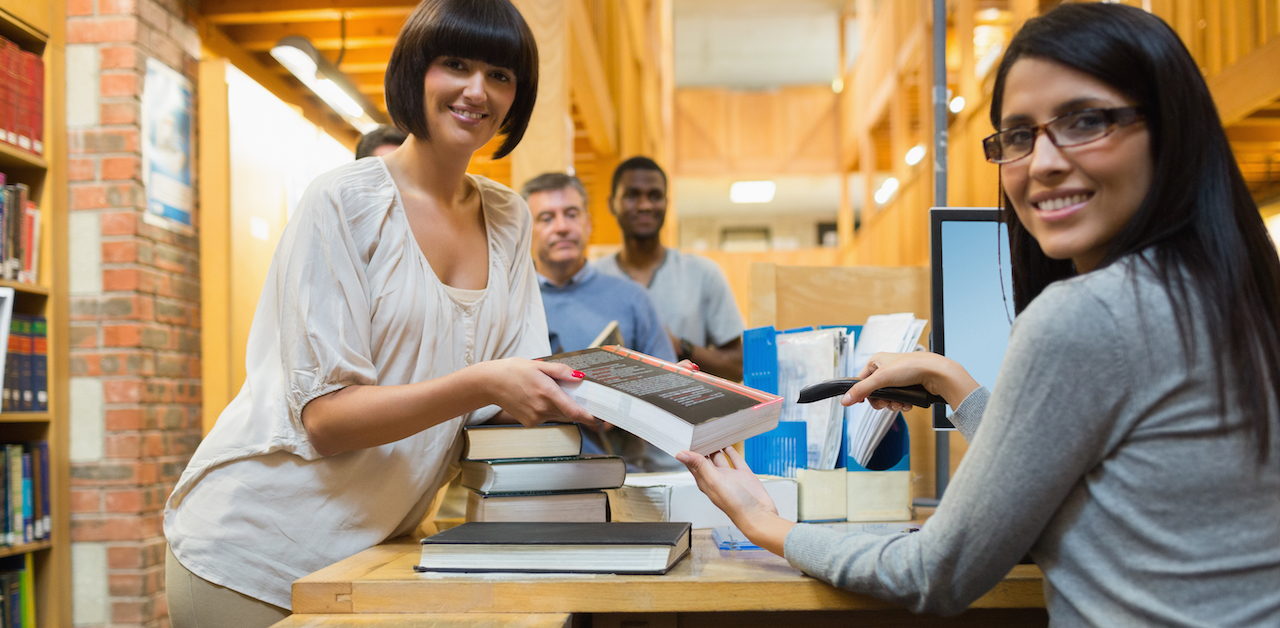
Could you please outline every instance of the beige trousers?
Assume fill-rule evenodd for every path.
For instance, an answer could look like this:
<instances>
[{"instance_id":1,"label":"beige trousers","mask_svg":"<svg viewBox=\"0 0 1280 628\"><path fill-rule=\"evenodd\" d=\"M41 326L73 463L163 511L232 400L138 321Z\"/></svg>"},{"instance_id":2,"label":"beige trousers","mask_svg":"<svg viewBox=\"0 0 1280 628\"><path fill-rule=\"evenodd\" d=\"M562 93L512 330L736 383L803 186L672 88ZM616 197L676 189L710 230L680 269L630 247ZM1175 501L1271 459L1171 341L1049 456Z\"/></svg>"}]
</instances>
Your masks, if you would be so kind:
<instances>
[{"instance_id":1,"label":"beige trousers","mask_svg":"<svg viewBox=\"0 0 1280 628\"><path fill-rule=\"evenodd\" d=\"M290 611L209 582L187 570L176 558L166 545L166 585L169 615L172 628L265 628L281 621L290 615Z\"/></svg>"}]
</instances>

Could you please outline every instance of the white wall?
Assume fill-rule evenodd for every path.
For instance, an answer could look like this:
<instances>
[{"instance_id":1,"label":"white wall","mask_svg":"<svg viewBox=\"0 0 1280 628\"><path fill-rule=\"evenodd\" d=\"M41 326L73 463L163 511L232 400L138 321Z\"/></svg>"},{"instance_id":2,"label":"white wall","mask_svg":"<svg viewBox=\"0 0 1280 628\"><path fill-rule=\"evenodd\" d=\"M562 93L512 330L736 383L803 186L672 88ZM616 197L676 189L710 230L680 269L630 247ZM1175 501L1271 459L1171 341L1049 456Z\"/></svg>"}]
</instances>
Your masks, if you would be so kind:
<instances>
[{"instance_id":1,"label":"white wall","mask_svg":"<svg viewBox=\"0 0 1280 628\"><path fill-rule=\"evenodd\" d=\"M288 219L306 187L316 176L353 160L354 154L235 67L227 66L228 94L232 261L231 294L233 390L238 390L244 379L244 362L248 331L276 244Z\"/></svg>"}]
</instances>

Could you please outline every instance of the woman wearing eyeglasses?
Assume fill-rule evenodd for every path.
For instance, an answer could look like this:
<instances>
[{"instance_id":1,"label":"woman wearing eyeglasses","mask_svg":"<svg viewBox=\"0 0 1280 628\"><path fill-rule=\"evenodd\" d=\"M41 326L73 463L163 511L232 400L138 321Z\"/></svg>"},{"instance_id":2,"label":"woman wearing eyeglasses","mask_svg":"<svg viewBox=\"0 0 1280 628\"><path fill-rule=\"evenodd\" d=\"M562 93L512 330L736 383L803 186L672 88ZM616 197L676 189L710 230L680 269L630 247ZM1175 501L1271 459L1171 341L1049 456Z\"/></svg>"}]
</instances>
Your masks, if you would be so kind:
<instances>
[{"instance_id":1,"label":"woman wearing eyeglasses","mask_svg":"<svg viewBox=\"0 0 1280 628\"><path fill-rule=\"evenodd\" d=\"M1124 5L1068 4L1028 22L1013 39L997 74L990 117L998 131L983 142L988 160L999 164L1005 219L1009 224L1016 319L997 383L989 394L957 364L936 354L878 354L843 401L850 405L880 387L922 384L956 409L952 419L971 445L941 504L919 533L893 536L850 535L781 519L761 486L732 449L707 459L685 451L678 456L696 474L700 486L752 541L786 557L794 566L836 585L901 603L916 611L957 614L997 583L1028 551L1045 573L1047 606L1053 626L1280 626L1280 298L1280 262L1234 160L1204 80L1176 34L1155 16Z\"/></svg>"}]
</instances>

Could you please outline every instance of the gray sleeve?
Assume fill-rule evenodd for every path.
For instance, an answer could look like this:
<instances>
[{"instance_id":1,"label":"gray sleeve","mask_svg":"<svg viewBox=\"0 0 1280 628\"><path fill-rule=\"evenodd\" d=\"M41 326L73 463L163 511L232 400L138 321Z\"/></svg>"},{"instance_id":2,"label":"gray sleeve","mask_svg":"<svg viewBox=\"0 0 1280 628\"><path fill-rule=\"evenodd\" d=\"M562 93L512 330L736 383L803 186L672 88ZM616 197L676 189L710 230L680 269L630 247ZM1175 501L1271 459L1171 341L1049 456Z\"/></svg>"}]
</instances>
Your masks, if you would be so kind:
<instances>
[{"instance_id":1,"label":"gray sleeve","mask_svg":"<svg viewBox=\"0 0 1280 628\"><path fill-rule=\"evenodd\" d=\"M952 423L967 441L972 441L980 423L984 412L990 398L990 392L984 387L980 386L967 396L949 418Z\"/></svg>"},{"instance_id":2,"label":"gray sleeve","mask_svg":"<svg viewBox=\"0 0 1280 628\"><path fill-rule=\"evenodd\" d=\"M785 540L785 554L793 566L835 585L899 603L917 612L957 614L998 583L1032 546L1079 481L1100 462L1108 438L1126 412L1126 391L1133 389L1123 351L1124 341L1108 308L1083 288L1067 286L1048 289L1016 320L999 378L965 457L936 512L917 533L886 536L841 533L797 524ZM967 430L969 403L982 400L972 395L961 406L960 428Z\"/></svg>"},{"instance_id":3,"label":"gray sleeve","mask_svg":"<svg viewBox=\"0 0 1280 628\"><path fill-rule=\"evenodd\" d=\"M724 274L716 263L706 258L697 258L703 263L702 279L703 307L708 339L712 345L719 347L741 336L746 327L731 288Z\"/></svg>"}]
</instances>

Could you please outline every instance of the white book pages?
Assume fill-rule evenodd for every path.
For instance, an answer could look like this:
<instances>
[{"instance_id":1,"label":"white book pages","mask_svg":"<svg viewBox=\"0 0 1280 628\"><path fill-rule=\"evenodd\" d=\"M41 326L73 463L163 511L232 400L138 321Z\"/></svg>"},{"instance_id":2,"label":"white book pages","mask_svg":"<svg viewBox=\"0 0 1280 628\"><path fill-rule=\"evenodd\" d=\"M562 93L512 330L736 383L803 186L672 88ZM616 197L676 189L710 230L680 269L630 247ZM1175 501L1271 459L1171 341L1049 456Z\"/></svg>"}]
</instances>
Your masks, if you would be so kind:
<instances>
[{"instance_id":1,"label":"white book pages","mask_svg":"<svg viewBox=\"0 0 1280 628\"><path fill-rule=\"evenodd\" d=\"M870 316L863 326L856 344L853 363L851 367L855 376L862 370L873 355L879 352L900 352L905 339L910 333L916 319L912 313L898 313L900 314L877 315Z\"/></svg>"},{"instance_id":2,"label":"white book pages","mask_svg":"<svg viewBox=\"0 0 1280 628\"><path fill-rule=\"evenodd\" d=\"M857 340L853 357L847 364L846 376L855 377L859 375L871 357L880 352L910 352L916 349L927 321L915 318L912 313L869 316ZM887 410L876 410L866 401L849 408L846 414L846 433L848 453L859 465L866 466L878 446L891 427L897 413Z\"/></svg>"},{"instance_id":3,"label":"white book pages","mask_svg":"<svg viewBox=\"0 0 1280 628\"><path fill-rule=\"evenodd\" d=\"M784 400L780 421L800 421L806 423L807 448L806 467L813 469L833 469L840 453L839 448L842 410L837 397L808 404L797 404L800 390L806 386L839 377L840 349L844 335L844 329L833 328L777 335L777 346L779 392Z\"/></svg>"}]
</instances>

